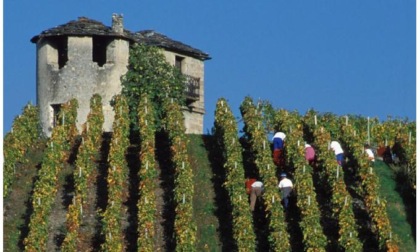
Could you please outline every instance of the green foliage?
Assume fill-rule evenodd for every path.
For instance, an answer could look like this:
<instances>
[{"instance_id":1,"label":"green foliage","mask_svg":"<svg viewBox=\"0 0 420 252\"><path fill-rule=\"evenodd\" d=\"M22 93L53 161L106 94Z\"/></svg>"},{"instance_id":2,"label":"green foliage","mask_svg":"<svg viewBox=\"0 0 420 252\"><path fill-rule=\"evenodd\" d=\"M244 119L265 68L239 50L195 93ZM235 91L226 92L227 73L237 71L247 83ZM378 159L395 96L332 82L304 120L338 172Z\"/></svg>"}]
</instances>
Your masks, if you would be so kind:
<instances>
[{"instance_id":1,"label":"green foliage","mask_svg":"<svg viewBox=\"0 0 420 252\"><path fill-rule=\"evenodd\" d=\"M124 208L123 203L128 194L127 189L128 167L126 157L127 149L129 146L129 129L128 106L127 102L123 96L119 95L114 98L115 103L114 108L115 115L113 125L113 133L110 145L109 156L108 155L109 164L107 180L108 196L108 201L106 210L102 213L102 217L103 228L102 232L105 237L105 241L101 247L102 251L124 251L124 245L123 228L122 223L123 219L121 217L124 213Z\"/></svg>"},{"instance_id":2,"label":"green foliage","mask_svg":"<svg viewBox=\"0 0 420 252\"><path fill-rule=\"evenodd\" d=\"M285 221L284 210L281 204L281 197L277 185L278 181L276 175L276 168L273 163L269 143L266 136L266 132L263 126L264 122L262 114L254 104L250 97L246 97L240 107L241 113L245 124L244 128L245 136L249 139L251 150L254 154L254 162L264 184L264 193L263 198L266 208L266 215L268 220L270 232L268 240L270 241L270 251L289 251L290 249L289 236L287 232L287 226Z\"/></svg>"},{"instance_id":3,"label":"green foliage","mask_svg":"<svg viewBox=\"0 0 420 252\"><path fill-rule=\"evenodd\" d=\"M245 176L243 166L243 161L241 147L237 134L237 123L225 98L220 98L217 102L215 114L215 120L214 124L216 140L218 144L218 147L224 158L223 162L226 173L226 181L224 182L224 186L228 192L232 206L233 237L236 241L237 249L239 251L256 251L255 242L256 236L253 228L251 212L249 210L248 197L244 185ZM277 216L271 217L276 218Z\"/></svg>"},{"instance_id":4,"label":"green foliage","mask_svg":"<svg viewBox=\"0 0 420 252\"><path fill-rule=\"evenodd\" d=\"M176 213L174 225L176 242L176 251L194 251L196 247L196 238L197 226L193 216L194 176L188 157L187 149L188 141L185 132L184 118L179 104L170 102L166 102L162 104L165 112L165 127L169 137L171 153L171 160L175 169L175 177L174 200L176 203Z\"/></svg>"},{"instance_id":5,"label":"green foliage","mask_svg":"<svg viewBox=\"0 0 420 252\"><path fill-rule=\"evenodd\" d=\"M76 251L77 249L79 230L80 226L83 222L82 214L83 208L87 208L88 200L88 191L92 186L92 178L95 174L96 161L98 161L100 148L98 148L102 141L102 128L104 120L104 116L102 110L102 99L100 95L96 94L92 96L90 103L90 111L88 115L86 123L83 125L82 140L78 153L76 163L76 169L74 169L75 195L73 199L73 203L69 206L66 222L67 229L67 233L62 245L61 251Z\"/></svg>"},{"instance_id":6,"label":"green foliage","mask_svg":"<svg viewBox=\"0 0 420 252\"><path fill-rule=\"evenodd\" d=\"M325 251L325 247L327 246L327 237L322 233L321 218L321 214L316 197L317 197L312 177L313 173L312 167L308 165L305 156L303 132L304 126L300 115L296 112L288 112L283 110L279 110L277 118L276 125L283 125L278 129L287 132L287 143L286 148L288 165L294 167L294 171L293 176L295 181L295 185L297 200L297 205L299 209L301 220L299 224L303 234L303 242L305 247L305 251Z\"/></svg>"},{"instance_id":7,"label":"green foliage","mask_svg":"<svg viewBox=\"0 0 420 252\"><path fill-rule=\"evenodd\" d=\"M63 167L69 156L69 151L74 140L74 133L78 104L74 99L63 105L59 117L59 125L54 128L42 161L42 165L38 173L38 179L35 183L31 201L33 211L30 217L28 236L24 239L25 251L46 251L48 239L48 218L52 210L54 201L58 188L58 174Z\"/></svg>"},{"instance_id":8,"label":"green foliage","mask_svg":"<svg viewBox=\"0 0 420 252\"><path fill-rule=\"evenodd\" d=\"M8 196L10 187L14 180L15 166L17 162L26 163L25 154L29 148L34 146L41 134L41 130L39 122L39 112L38 108L30 104L29 104L24 107L22 115L15 118L12 127L12 131L7 134L4 139L4 177L4 197Z\"/></svg>"},{"instance_id":9,"label":"green foliage","mask_svg":"<svg viewBox=\"0 0 420 252\"><path fill-rule=\"evenodd\" d=\"M148 46L143 44L134 44L130 51L128 72L122 78L122 93L127 99L130 110L130 120L134 129L138 129L138 114L137 110L141 94L147 94L153 105L158 129L161 124L160 119L164 112L160 106L167 97L171 97L173 101L181 106L185 104L185 79L179 70L167 62L165 57L157 47Z\"/></svg>"},{"instance_id":10,"label":"green foliage","mask_svg":"<svg viewBox=\"0 0 420 252\"><path fill-rule=\"evenodd\" d=\"M139 186L139 201L137 202L138 212L138 234L137 245L145 251L154 251L154 238L156 235L156 231L154 223L156 222L157 211L156 206L157 198L155 194L155 191L157 187L156 180L158 176L158 171L156 167L155 152L155 125L152 107L146 94L143 94L139 102L138 112L139 124L139 135L141 140L140 159L140 168L138 174L139 179L141 182Z\"/></svg>"}]
</instances>

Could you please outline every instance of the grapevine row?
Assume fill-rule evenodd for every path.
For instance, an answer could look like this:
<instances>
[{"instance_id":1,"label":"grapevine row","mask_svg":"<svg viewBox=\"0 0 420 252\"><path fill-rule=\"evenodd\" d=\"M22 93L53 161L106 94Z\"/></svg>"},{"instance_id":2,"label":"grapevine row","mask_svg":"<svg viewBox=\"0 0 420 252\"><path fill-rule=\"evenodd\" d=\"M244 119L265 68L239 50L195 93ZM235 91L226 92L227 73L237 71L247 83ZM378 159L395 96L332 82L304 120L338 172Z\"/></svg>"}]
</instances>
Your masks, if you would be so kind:
<instances>
[{"instance_id":1,"label":"grapevine row","mask_svg":"<svg viewBox=\"0 0 420 252\"><path fill-rule=\"evenodd\" d=\"M193 200L194 192L193 173L192 168L188 159L187 148L187 139L185 133L184 119L180 105L167 99L167 100L163 105L165 116L164 125L169 136L171 153L171 160L175 169L175 177L174 200L176 204L175 211L175 221L174 226L175 230L176 246L176 251L194 251L196 244L196 234L197 228L196 223L193 218Z\"/></svg>"},{"instance_id":2,"label":"grapevine row","mask_svg":"<svg viewBox=\"0 0 420 252\"><path fill-rule=\"evenodd\" d=\"M90 113L88 114L87 121L83 126L82 135L82 142L79 148L76 163L76 167L74 171L75 191L73 202L70 206L66 217L67 233L62 245L62 251L74 251L78 250L78 241L79 229L83 222L83 209L87 208L87 204L92 202L87 202L88 194L88 190L91 190L95 174L96 162L99 158L99 147L102 141L102 128L104 120L104 116L102 110L102 98L96 94L90 99Z\"/></svg>"},{"instance_id":3,"label":"grapevine row","mask_svg":"<svg viewBox=\"0 0 420 252\"><path fill-rule=\"evenodd\" d=\"M72 143L77 132L75 126L78 105L77 100L73 99L68 103L63 105L59 117L60 124L54 128L42 161L42 165L38 173L39 178L35 183L34 190L31 201L33 212L30 219L28 236L24 239L25 251L46 251L48 235L48 218L51 212L58 188L58 175L69 156L69 151Z\"/></svg>"},{"instance_id":4,"label":"grapevine row","mask_svg":"<svg viewBox=\"0 0 420 252\"><path fill-rule=\"evenodd\" d=\"M339 231L338 235L339 235L338 241L340 246L344 249L350 251L362 251L362 245L358 237L358 231L356 227L355 218L352 206L352 198L346 188L343 176L343 171L342 167L338 165L334 157L333 153L329 148L329 144L331 141L331 136L328 129L326 129L322 126L311 124L311 117L307 115L305 123L309 125L315 138L315 144L318 148L318 157L321 162L324 169L323 171L328 181L330 189L332 193L332 209L334 214L338 221ZM336 137L339 132L333 131ZM331 129L336 129L334 125Z\"/></svg>"},{"instance_id":5,"label":"grapevine row","mask_svg":"<svg viewBox=\"0 0 420 252\"><path fill-rule=\"evenodd\" d=\"M121 215L122 217L125 211L123 205L124 199L126 199L128 195L127 189L128 169L126 158L126 153L129 146L129 128L130 123L128 109L128 105L124 96L118 95L114 98L114 102L113 106L115 115L113 125L113 133L110 146L110 150L108 159L109 163L107 182L108 188L108 199L106 211L102 213L103 230L103 234L105 237L105 241L101 246L102 250L107 251L124 251L124 240Z\"/></svg>"},{"instance_id":6,"label":"grapevine row","mask_svg":"<svg viewBox=\"0 0 420 252\"><path fill-rule=\"evenodd\" d=\"M251 144L251 150L254 154L255 160L254 160L264 185L264 193L263 197L266 208L266 213L269 224L270 231L268 240L270 241L270 250L275 251L285 251L290 250L289 236L287 231L287 227L281 203L281 199L277 185L278 184L278 180L276 176L276 167L273 163L271 157L270 146L267 140L266 133L262 125L263 121L262 117L250 97L246 97L240 107L241 112L245 125L245 132L248 137Z\"/></svg>"},{"instance_id":7,"label":"grapevine row","mask_svg":"<svg viewBox=\"0 0 420 252\"><path fill-rule=\"evenodd\" d=\"M248 203L247 196L244 185L245 174L244 173L241 146L238 139L237 130L237 123L227 102L224 98L220 98L217 102L216 106L214 127L215 129L215 136L218 143L218 146L224 158L223 162L226 173L226 180L224 185L229 195L232 208L232 229L233 237L236 242L237 250L240 251L255 251L255 243L256 237L252 225L252 218Z\"/></svg>"},{"instance_id":8,"label":"grapevine row","mask_svg":"<svg viewBox=\"0 0 420 252\"><path fill-rule=\"evenodd\" d=\"M137 241L138 248L142 248L145 251L154 251L154 239L156 232L154 225L156 218L156 198L155 194L157 173L155 158L155 124L154 113L152 104L147 96L143 95L139 101L138 110L139 134L141 143L140 154L140 164L141 166L138 175L140 180L139 191L140 197L137 204L138 212L138 233L139 235Z\"/></svg>"},{"instance_id":9,"label":"grapevine row","mask_svg":"<svg viewBox=\"0 0 420 252\"><path fill-rule=\"evenodd\" d=\"M11 131L4 136L4 155L3 178L3 197L7 197L9 194L11 186L14 180L14 176L16 172L16 165L18 162L25 163L26 161L24 157L26 151L36 143L40 136L39 112L37 107L29 104L24 107L22 115L20 115L14 119Z\"/></svg>"},{"instance_id":10,"label":"grapevine row","mask_svg":"<svg viewBox=\"0 0 420 252\"><path fill-rule=\"evenodd\" d=\"M379 180L364 150L364 145L366 138L366 134L356 134L355 128L347 121L341 123L342 135L343 142L348 146L350 153L351 151L358 165L357 172L362 181L362 185L364 194L365 204L375 226L376 232L379 238L380 249L384 251L398 251L398 247L396 242L392 235L390 222L386 210L386 201L380 198L379 191Z\"/></svg>"},{"instance_id":11,"label":"grapevine row","mask_svg":"<svg viewBox=\"0 0 420 252\"><path fill-rule=\"evenodd\" d=\"M321 215L316 197L315 189L313 183L312 172L312 167L308 165L306 160L305 160L303 132L303 124L300 117L297 113L289 113L283 110L279 110L276 117L277 128L282 128L287 134L287 159L288 163L294 166L294 177L297 199L297 205L300 211L301 220L299 224L303 233L303 243L304 241L306 251L324 251L327 244L327 239L323 232L320 220Z\"/></svg>"}]
</instances>

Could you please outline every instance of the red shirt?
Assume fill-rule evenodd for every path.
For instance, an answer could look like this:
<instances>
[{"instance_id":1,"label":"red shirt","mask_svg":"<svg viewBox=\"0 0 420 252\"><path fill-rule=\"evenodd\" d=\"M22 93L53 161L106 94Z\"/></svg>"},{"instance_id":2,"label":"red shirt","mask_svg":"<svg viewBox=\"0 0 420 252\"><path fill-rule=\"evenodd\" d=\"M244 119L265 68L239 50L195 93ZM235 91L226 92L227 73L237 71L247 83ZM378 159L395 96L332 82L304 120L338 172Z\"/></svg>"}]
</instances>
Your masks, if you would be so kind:
<instances>
[{"instance_id":1,"label":"red shirt","mask_svg":"<svg viewBox=\"0 0 420 252\"><path fill-rule=\"evenodd\" d=\"M246 189L247 194L250 194L251 192L252 184L257 180L252 178L251 179L247 179L245 183Z\"/></svg>"}]
</instances>

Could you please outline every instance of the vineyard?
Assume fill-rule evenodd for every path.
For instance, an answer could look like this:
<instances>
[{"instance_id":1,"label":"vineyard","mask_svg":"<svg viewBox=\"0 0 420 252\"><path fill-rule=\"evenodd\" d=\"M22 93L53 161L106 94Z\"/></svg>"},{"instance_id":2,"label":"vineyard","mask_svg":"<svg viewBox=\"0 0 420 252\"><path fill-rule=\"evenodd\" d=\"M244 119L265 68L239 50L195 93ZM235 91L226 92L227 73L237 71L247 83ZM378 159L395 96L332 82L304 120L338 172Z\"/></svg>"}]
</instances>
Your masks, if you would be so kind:
<instances>
[{"instance_id":1,"label":"vineyard","mask_svg":"<svg viewBox=\"0 0 420 252\"><path fill-rule=\"evenodd\" d=\"M212 135L186 135L181 106L168 97L159 105L163 112L161 122L157 122L152 99L146 95L139 96L137 108L137 128L130 127L130 109L125 95L116 96L113 101L115 115L112 133L102 132L103 116L101 96L95 94L91 99L89 114L80 134L76 128L78 100L72 100L62 106L50 139L43 137L40 131L36 106L28 104L14 121L11 131L4 138L4 251L415 251L416 143L416 124L407 120L389 119L381 123L378 119L351 115L342 116L310 110L301 116L298 112L274 108L267 101L256 101L246 96L239 109L242 118L236 118L226 99L217 100ZM271 135L277 131L285 132L285 165L277 166L273 163ZM264 183L264 193L258 198L255 211L251 212L244 182L249 177L256 178ZM290 208L286 210L283 206L278 185L281 172L286 172L294 184ZM389 209L398 203L386 201L389 195L384 194L384 174L391 171L392 183L398 183L390 192L402 199L398 205L400 212L394 212ZM342 166L338 165L330 145L331 141L340 141L346 158ZM313 144L317 153L317 162L310 166L305 158L305 143ZM377 151L377 161L370 161L364 149L366 142ZM404 227L395 227L395 222L404 223Z\"/></svg>"}]
</instances>

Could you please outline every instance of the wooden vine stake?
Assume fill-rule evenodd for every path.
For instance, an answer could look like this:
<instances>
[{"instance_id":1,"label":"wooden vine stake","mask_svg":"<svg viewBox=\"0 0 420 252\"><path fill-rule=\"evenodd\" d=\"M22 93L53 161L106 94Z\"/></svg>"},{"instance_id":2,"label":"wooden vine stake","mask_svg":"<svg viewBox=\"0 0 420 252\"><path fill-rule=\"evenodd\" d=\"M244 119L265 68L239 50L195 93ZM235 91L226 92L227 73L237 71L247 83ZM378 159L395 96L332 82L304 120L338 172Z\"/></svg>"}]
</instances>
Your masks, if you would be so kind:
<instances>
[{"instance_id":1,"label":"wooden vine stake","mask_svg":"<svg viewBox=\"0 0 420 252\"><path fill-rule=\"evenodd\" d=\"M336 177L338 180L339 176L339 165L337 165L336 173Z\"/></svg>"},{"instance_id":2,"label":"wooden vine stake","mask_svg":"<svg viewBox=\"0 0 420 252\"><path fill-rule=\"evenodd\" d=\"M412 133L410 130L409 135L409 145L411 145Z\"/></svg>"},{"instance_id":3,"label":"wooden vine stake","mask_svg":"<svg viewBox=\"0 0 420 252\"><path fill-rule=\"evenodd\" d=\"M316 127L317 124L317 115L314 115L314 121Z\"/></svg>"}]
</instances>

